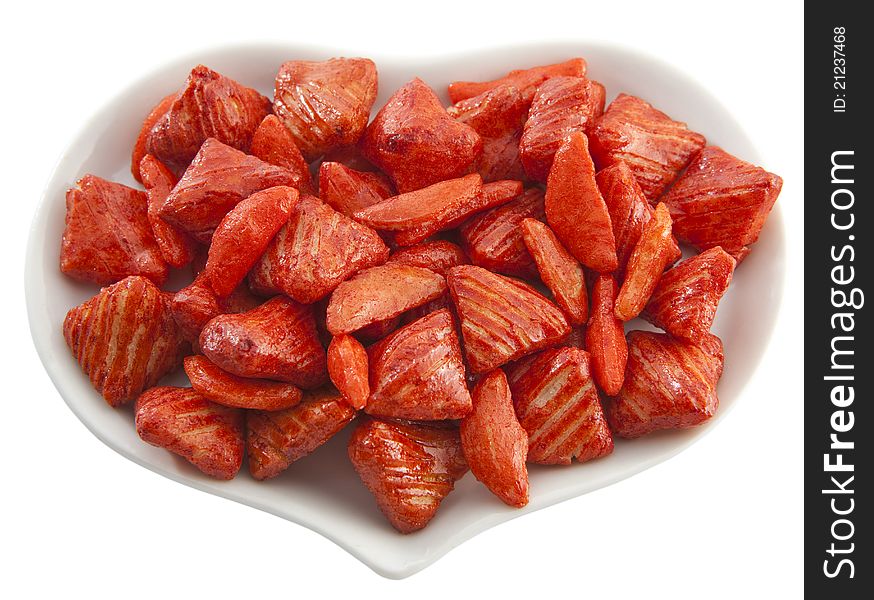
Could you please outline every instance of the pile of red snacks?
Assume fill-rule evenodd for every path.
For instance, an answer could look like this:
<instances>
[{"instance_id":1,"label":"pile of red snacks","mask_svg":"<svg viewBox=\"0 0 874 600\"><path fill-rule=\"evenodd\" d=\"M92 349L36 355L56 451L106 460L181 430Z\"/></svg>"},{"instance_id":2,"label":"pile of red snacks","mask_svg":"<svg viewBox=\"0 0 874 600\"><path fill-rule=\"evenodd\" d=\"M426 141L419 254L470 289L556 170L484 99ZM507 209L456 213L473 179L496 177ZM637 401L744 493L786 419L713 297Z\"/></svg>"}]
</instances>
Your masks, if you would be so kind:
<instances>
[{"instance_id":1,"label":"pile of red snacks","mask_svg":"<svg viewBox=\"0 0 874 600\"><path fill-rule=\"evenodd\" d=\"M468 469L502 501L518 508L528 503L527 463L565 465L604 457L614 450L614 437L633 438L658 430L697 426L714 415L723 363L722 342L709 330L735 268L751 250L781 188L781 178L707 144L705 138L639 98L621 93L605 108L606 88L587 77L584 59L515 71L489 82L452 82L448 110L428 84L417 78L398 89L370 121L378 74L372 60L339 58L322 62L288 61L278 69L273 100L204 66L194 67L181 89L165 97L146 117L133 150L131 170L144 191L87 174L68 192L60 269L72 278L108 287L68 313L63 326L67 343L91 382L112 407L135 401L136 430L144 441L176 453L212 478L233 479L247 456L252 478L274 478L349 425L348 457L388 520L403 534L423 528ZM162 290L171 269L191 269L193 281L176 293ZM191 387L156 387L164 376L182 367ZM665 332L625 331L626 323L639 316ZM682 261L679 242L699 252Z\"/></svg>"}]
</instances>

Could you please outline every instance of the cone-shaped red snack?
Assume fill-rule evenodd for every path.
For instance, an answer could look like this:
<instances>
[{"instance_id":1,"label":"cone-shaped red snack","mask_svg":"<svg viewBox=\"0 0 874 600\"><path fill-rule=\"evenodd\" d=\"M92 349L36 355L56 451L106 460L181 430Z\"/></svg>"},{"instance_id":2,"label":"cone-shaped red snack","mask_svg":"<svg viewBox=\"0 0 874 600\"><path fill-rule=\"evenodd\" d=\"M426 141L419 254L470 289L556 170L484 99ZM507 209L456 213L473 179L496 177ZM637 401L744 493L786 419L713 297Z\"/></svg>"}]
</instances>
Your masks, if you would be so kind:
<instances>
[{"instance_id":1,"label":"cone-shaped red snack","mask_svg":"<svg viewBox=\"0 0 874 600\"><path fill-rule=\"evenodd\" d=\"M368 357L365 349L353 336L342 334L332 338L327 352L328 370L331 380L346 401L355 409L361 409L365 407L370 393Z\"/></svg>"},{"instance_id":2,"label":"cone-shaped red snack","mask_svg":"<svg viewBox=\"0 0 874 600\"><path fill-rule=\"evenodd\" d=\"M337 162L323 162L319 169L319 195L321 199L335 210L347 216L352 216L355 212L379 203L393 195L393 191L390 183L386 177L380 173L357 171Z\"/></svg>"},{"instance_id":3,"label":"cone-shaped red snack","mask_svg":"<svg viewBox=\"0 0 874 600\"><path fill-rule=\"evenodd\" d=\"M618 287L612 275L601 274L594 281L592 292L592 306L591 315L586 332L586 346L591 356L592 373L598 387L606 394L612 396L618 393L623 383L628 351L623 324L614 314L615 299L618 293Z\"/></svg>"},{"instance_id":4,"label":"cone-shaped red snack","mask_svg":"<svg viewBox=\"0 0 874 600\"><path fill-rule=\"evenodd\" d=\"M315 190L308 165L297 146L291 133L276 116L271 114L265 117L253 135L250 153L265 162L287 169L295 179L294 187L302 194L314 194Z\"/></svg>"}]
</instances>

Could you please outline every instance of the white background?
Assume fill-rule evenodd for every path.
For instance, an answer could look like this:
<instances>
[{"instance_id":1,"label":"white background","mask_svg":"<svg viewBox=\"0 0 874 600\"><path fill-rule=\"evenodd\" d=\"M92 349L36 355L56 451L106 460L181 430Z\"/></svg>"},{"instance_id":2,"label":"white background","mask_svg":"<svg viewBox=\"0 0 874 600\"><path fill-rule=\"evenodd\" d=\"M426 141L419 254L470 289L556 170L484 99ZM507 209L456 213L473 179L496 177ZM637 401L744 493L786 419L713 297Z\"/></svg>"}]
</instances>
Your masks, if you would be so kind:
<instances>
[{"instance_id":1,"label":"white background","mask_svg":"<svg viewBox=\"0 0 874 600\"><path fill-rule=\"evenodd\" d=\"M478 2L403 3L279 2L196 3L211 9L151 0L127 5L8 3L3 10L2 36L3 85L0 154L4 292L2 296L2 449L6 464L0 511L0 597L65 597L83 592L91 598L220 597L378 597L382 598L553 597L797 597L801 596L802 518L802 255L803 19L799 3L611 2L598 3L502 2L499 8L481 8ZM184 487L126 461L91 435L68 410L40 366L27 329L22 285L25 241L30 219L56 158L91 111L140 74L182 53L234 41L290 40L385 53L391 51L430 59L450 50L547 39L605 39L654 54L696 77L734 112L760 150L767 168L784 176L782 203L789 245L785 303L771 346L745 396L721 426L678 457L621 483L492 529L458 548L424 571L404 581L383 580L325 538L276 517Z\"/></svg>"}]
</instances>

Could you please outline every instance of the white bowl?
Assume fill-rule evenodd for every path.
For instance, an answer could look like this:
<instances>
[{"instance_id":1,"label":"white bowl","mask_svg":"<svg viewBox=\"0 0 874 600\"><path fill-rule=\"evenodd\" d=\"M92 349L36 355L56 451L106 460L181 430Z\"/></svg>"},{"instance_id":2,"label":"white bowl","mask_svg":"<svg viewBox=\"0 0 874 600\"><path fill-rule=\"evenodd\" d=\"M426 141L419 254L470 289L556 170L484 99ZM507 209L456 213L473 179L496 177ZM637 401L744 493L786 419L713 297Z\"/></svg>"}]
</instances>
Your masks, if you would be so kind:
<instances>
[{"instance_id":1,"label":"white bowl","mask_svg":"<svg viewBox=\"0 0 874 600\"><path fill-rule=\"evenodd\" d=\"M739 399L767 347L782 295L785 247L780 205L774 210L750 256L738 268L731 287L722 302L714 330L724 341L726 361L719 387L720 411L709 423L695 429L654 434L635 441L617 440L615 452L607 458L566 467L530 466L530 504L520 511L505 506L468 474L442 504L435 519L422 531L406 536L396 533L378 510L371 494L362 486L344 451L349 429L272 481L256 482L244 470L230 483L209 479L178 457L142 442L134 431L131 408L111 409L97 394L69 352L61 331L66 311L95 294L97 287L73 281L59 273L58 259L65 212L65 191L87 172L134 186L129 167L131 149L145 115L158 100L181 85L191 67L200 62L270 96L278 65L288 59L322 59L340 55L368 55L366 49L354 51L273 44L222 48L185 57L150 74L116 96L92 117L62 156L46 188L31 228L26 265L26 295L32 337L46 370L69 407L98 438L130 460L181 483L261 509L323 534L385 577L400 578L415 573L476 534L505 521L600 488L630 476L675 455L719 423ZM590 76L606 85L609 100L621 91L639 95L740 158L759 164L758 155L743 130L719 101L682 73L650 57L613 46L580 42L495 49L412 62L395 56L371 56L377 63L380 79L376 109L402 84L418 75L444 96L449 81L491 79L513 68L545 64L581 55L588 60ZM181 384L185 376L173 376Z\"/></svg>"}]
</instances>

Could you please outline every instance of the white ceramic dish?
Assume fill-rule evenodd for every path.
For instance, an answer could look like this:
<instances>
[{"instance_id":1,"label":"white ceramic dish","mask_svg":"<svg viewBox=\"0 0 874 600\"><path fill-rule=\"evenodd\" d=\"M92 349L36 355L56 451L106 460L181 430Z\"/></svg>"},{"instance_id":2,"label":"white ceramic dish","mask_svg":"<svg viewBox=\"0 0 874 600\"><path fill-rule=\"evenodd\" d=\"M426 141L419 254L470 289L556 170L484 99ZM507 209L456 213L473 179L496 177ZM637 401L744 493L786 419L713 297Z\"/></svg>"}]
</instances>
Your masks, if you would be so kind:
<instances>
[{"instance_id":1,"label":"white ceramic dish","mask_svg":"<svg viewBox=\"0 0 874 600\"><path fill-rule=\"evenodd\" d=\"M435 519L422 531L405 537L393 531L350 465L344 449L349 429L274 480L256 483L245 470L231 483L212 480L170 453L143 443L134 432L131 407L113 410L95 392L66 347L60 327L67 310L95 294L97 287L74 282L59 273L58 256L65 215L64 194L85 172L133 185L128 168L130 152L144 115L161 97L178 88L194 65L201 62L271 97L275 72L284 60L368 55L366 48L355 51L276 44L222 48L186 57L156 71L120 93L93 116L60 159L44 193L30 232L26 269L27 306L34 343L50 377L69 407L100 440L132 461L181 483L261 509L323 534L384 576L400 579L421 570L454 547L487 528L621 480L669 458L718 425L741 396L768 344L782 294L785 249L780 201L754 249L735 274L733 284L721 304L715 330L725 343L725 371L718 388L722 408L711 422L694 430L656 434L632 442L618 441L614 454L604 459L568 467L531 467L531 503L521 511L504 506L468 473L442 505ZM589 61L589 74L606 85L609 101L620 91L639 95L741 158L759 163L759 158L742 128L718 101L693 81L669 66L649 57L612 46L579 42L488 50L417 61L374 55L379 71L379 95L374 112L393 91L415 75L421 77L445 97L445 85L454 79L487 80L513 69L583 56Z\"/></svg>"}]
</instances>

